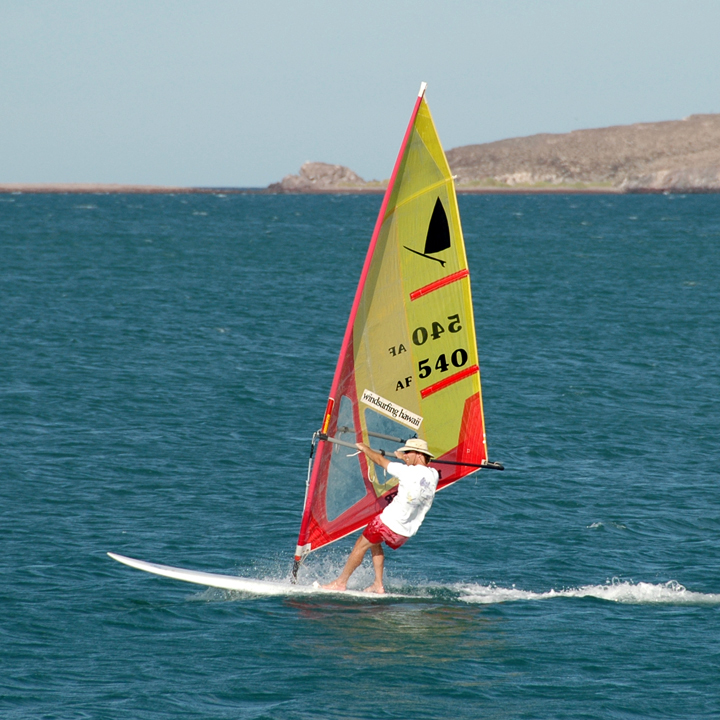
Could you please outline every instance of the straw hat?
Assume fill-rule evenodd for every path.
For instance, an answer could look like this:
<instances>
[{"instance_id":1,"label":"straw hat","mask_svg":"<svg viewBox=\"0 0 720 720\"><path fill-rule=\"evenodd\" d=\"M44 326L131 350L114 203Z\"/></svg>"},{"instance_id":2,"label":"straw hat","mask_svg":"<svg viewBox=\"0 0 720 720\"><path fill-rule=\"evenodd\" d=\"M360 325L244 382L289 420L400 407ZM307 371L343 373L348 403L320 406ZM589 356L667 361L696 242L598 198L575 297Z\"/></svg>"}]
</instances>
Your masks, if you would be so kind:
<instances>
[{"instance_id":1,"label":"straw hat","mask_svg":"<svg viewBox=\"0 0 720 720\"><path fill-rule=\"evenodd\" d=\"M426 455L430 459L436 457L429 451L427 442L425 440L418 438L411 438L406 441L405 446L399 449L399 452L415 452Z\"/></svg>"}]
</instances>

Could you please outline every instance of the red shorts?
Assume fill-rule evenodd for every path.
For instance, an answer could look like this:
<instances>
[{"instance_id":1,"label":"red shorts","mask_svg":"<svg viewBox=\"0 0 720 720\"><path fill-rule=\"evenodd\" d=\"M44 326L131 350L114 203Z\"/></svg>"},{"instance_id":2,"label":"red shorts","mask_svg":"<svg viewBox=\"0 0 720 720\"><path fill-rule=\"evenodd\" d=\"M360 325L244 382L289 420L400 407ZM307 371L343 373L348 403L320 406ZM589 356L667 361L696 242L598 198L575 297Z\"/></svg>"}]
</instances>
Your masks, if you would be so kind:
<instances>
[{"instance_id":1,"label":"red shorts","mask_svg":"<svg viewBox=\"0 0 720 720\"><path fill-rule=\"evenodd\" d=\"M380 518L380 515L376 515L370 522L363 533L364 537L373 544L379 544L384 541L388 547L395 550L402 546L408 538L393 531L384 524Z\"/></svg>"}]
</instances>

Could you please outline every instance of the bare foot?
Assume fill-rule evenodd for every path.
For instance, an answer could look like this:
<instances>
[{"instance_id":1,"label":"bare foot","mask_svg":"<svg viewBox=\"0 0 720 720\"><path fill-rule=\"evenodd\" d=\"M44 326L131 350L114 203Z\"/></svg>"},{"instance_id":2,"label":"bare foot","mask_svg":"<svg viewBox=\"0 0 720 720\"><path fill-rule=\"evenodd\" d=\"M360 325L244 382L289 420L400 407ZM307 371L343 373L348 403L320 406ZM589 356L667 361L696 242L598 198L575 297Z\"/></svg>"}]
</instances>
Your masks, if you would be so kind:
<instances>
[{"instance_id":1,"label":"bare foot","mask_svg":"<svg viewBox=\"0 0 720 720\"><path fill-rule=\"evenodd\" d=\"M324 589L330 590L345 591L346 589L346 583L344 583L339 580L336 580L332 582L321 586Z\"/></svg>"},{"instance_id":2,"label":"bare foot","mask_svg":"<svg viewBox=\"0 0 720 720\"><path fill-rule=\"evenodd\" d=\"M374 583L365 589L365 592L380 594L385 594L385 590L383 584Z\"/></svg>"}]
</instances>

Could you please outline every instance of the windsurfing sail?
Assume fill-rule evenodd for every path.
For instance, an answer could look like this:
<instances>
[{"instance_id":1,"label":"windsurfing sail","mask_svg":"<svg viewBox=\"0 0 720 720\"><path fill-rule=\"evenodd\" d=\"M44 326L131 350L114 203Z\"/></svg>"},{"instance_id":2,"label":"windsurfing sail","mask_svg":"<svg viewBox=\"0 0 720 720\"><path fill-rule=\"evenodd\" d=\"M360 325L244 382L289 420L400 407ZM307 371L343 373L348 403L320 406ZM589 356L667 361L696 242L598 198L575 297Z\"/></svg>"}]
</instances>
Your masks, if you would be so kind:
<instances>
[{"instance_id":1,"label":"windsurfing sail","mask_svg":"<svg viewBox=\"0 0 720 720\"><path fill-rule=\"evenodd\" d=\"M295 570L306 554L362 528L393 499L397 482L355 450L356 441L390 454L415 435L426 440L441 474L438 488L444 488L477 469L488 466L476 339L468 269L453 179L426 101L423 83L412 113L371 240L344 337L321 430L314 437L301 526L295 556Z\"/></svg>"}]
</instances>

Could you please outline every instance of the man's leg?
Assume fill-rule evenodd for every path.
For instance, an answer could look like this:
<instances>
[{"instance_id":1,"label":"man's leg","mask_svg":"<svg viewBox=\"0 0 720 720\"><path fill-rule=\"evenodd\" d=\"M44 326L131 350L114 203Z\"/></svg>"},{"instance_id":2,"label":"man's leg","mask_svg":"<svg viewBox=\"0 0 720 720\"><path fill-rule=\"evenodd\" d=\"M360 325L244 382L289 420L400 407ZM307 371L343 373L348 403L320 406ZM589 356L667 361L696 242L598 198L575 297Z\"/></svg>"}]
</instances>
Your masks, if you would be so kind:
<instances>
[{"instance_id":1,"label":"man's leg","mask_svg":"<svg viewBox=\"0 0 720 720\"><path fill-rule=\"evenodd\" d=\"M381 544L371 546L372 559L375 576L374 583L366 589L366 592L372 592L382 594L385 592L383 582L384 560L384 552Z\"/></svg>"},{"instance_id":2,"label":"man's leg","mask_svg":"<svg viewBox=\"0 0 720 720\"><path fill-rule=\"evenodd\" d=\"M335 581L323 586L324 589L341 590L345 590L349 579L352 574L362 562L364 556L368 548L372 548L381 547L378 545L374 545L362 535L361 535L356 542L343 570L340 575ZM375 553L373 549L373 562Z\"/></svg>"}]
</instances>

